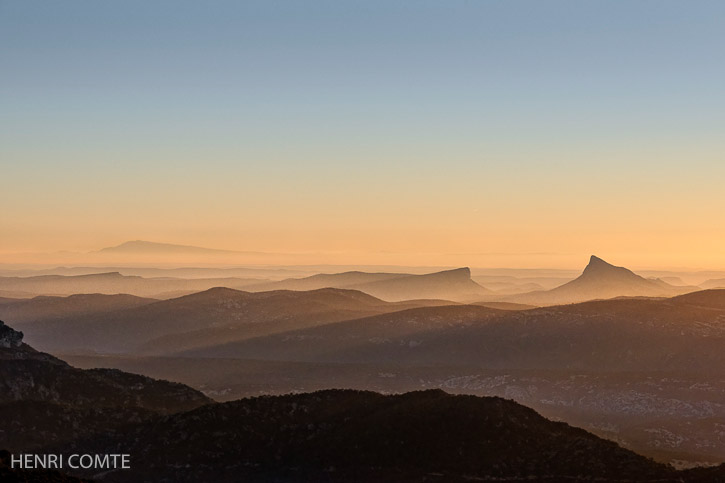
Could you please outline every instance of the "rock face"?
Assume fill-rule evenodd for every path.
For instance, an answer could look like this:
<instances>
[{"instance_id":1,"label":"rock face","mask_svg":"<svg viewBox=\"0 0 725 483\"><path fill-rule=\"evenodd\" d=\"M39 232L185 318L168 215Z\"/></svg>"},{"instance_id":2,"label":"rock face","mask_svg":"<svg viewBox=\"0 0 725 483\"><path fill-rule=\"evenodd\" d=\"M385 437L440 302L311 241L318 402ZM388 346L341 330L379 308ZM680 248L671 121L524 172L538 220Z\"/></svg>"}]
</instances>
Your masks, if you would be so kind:
<instances>
[{"instance_id":1,"label":"rock face","mask_svg":"<svg viewBox=\"0 0 725 483\"><path fill-rule=\"evenodd\" d=\"M0 321L0 348L10 348L19 347L22 345L23 333L15 330L5 325L4 322Z\"/></svg>"}]
</instances>

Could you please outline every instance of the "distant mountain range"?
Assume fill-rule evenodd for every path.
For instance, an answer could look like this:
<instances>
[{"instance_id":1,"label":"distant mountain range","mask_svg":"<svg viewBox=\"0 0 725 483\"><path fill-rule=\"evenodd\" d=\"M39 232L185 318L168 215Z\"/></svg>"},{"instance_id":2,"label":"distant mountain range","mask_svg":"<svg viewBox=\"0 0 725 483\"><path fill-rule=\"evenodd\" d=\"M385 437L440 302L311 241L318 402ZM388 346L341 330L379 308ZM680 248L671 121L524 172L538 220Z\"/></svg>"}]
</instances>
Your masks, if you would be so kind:
<instances>
[{"instance_id":1,"label":"distant mountain range","mask_svg":"<svg viewBox=\"0 0 725 483\"><path fill-rule=\"evenodd\" d=\"M161 302L129 296L79 295L65 298L47 297L0 303L0 315L27 332L31 341L40 348L60 353L87 352L144 354L347 363L391 361L420 364L479 364L485 367L571 369L661 370L687 372L710 372L725 365L717 343L725 334L720 290L703 291L668 299L617 299L532 309L528 306L490 302L477 305L453 305L447 301L427 300L390 303L356 290L326 288L309 291L284 290L252 293L223 288L218 288ZM595 260L578 281L583 285L609 279L607 273L649 287L662 285Z\"/></svg>"},{"instance_id":2,"label":"distant mountain range","mask_svg":"<svg viewBox=\"0 0 725 483\"><path fill-rule=\"evenodd\" d=\"M260 283L260 279L226 278L196 278L192 279L176 278L145 278L138 276L124 276L117 272L68 276L56 275L47 275L27 277L0 277L0 292L6 297L15 295L20 298L26 298L38 295L50 295L54 296L63 295L100 293L105 294L128 294L144 297L169 298L205 290L215 287L224 286L231 288L241 288L254 284Z\"/></svg>"},{"instance_id":3,"label":"distant mountain range","mask_svg":"<svg viewBox=\"0 0 725 483\"><path fill-rule=\"evenodd\" d=\"M289 253L270 253L257 251L229 250L170 243L162 243L140 240L134 240L88 252L69 251L16 253L10 254L0 254L0 261L17 266L27 264L90 266L113 264L141 267L147 266L158 267L202 266L209 264L216 266L230 266L240 264L279 263L299 263L305 259L302 255Z\"/></svg>"},{"instance_id":4,"label":"distant mountain range","mask_svg":"<svg viewBox=\"0 0 725 483\"><path fill-rule=\"evenodd\" d=\"M42 275L26 277L0 277L0 296L6 297L27 298L37 295L67 295L83 293L130 294L144 297L171 298L217 287L240 289L251 291L292 290L303 291L321 288L337 288L358 290L391 302L416 299L441 299L464 302L476 301L492 293L472 280L469 268L458 269L426 274L346 272L337 274L320 274L304 278L275 281L251 278L184 278L166 277L146 278L138 276L123 275L117 272L76 275Z\"/></svg>"},{"instance_id":5,"label":"distant mountain range","mask_svg":"<svg viewBox=\"0 0 725 483\"><path fill-rule=\"evenodd\" d=\"M277 282L250 286L245 289L254 291L286 289L293 290L312 290L325 287L358 290L388 301L397 301L417 299L442 299L460 302L471 302L493 293L472 280L470 268L460 268L433 273L418 275L399 273L370 273L355 271L336 274L321 274L299 279L290 279Z\"/></svg>"},{"instance_id":6,"label":"distant mountain range","mask_svg":"<svg viewBox=\"0 0 725 483\"><path fill-rule=\"evenodd\" d=\"M82 293L129 294L144 297L169 299L217 287L223 287L255 292L278 290L308 291L323 288L333 288L357 290L389 302L423 299L447 300L460 303L501 302L540 306L582 302L587 300L637 296L666 297L699 290L697 286L673 285L661 279L642 277L625 268L612 265L593 255L588 265L578 278L546 290L541 290L543 286L551 287L567 279L559 277L534 277L520 280L510 276L492 275L478 275L476 279L490 283L494 291L475 282L468 267L423 274L351 271L339 273L321 273L305 277L280 279L287 271L263 269L151 269L147 268L121 269L126 275L117 272L97 273L90 269L56 269L64 274L0 277L0 298L29 298L39 295L59 296ZM166 250L166 245L143 242L130 242L121 246L120 250ZM204 276L211 275L257 275L264 278L246 278L238 276L220 277ZM718 280L710 280L706 285L716 287L721 285Z\"/></svg>"}]
</instances>

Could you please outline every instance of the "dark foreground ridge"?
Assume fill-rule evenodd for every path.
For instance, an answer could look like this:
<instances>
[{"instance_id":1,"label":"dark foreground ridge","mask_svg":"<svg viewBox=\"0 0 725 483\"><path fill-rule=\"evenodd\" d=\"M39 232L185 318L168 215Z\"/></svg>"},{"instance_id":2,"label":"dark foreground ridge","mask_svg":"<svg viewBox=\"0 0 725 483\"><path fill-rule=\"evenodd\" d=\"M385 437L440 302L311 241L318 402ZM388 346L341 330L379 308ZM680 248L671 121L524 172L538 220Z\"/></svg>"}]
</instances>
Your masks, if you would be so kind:
<instances>
[{"instance_id":1,"label":"dark foreground ridge","mask_svg":"<svg viewBox=\"0 0 725 483\"><path fill-rule=\"evenodd\" d=\"M120 434L73 443L70 448L73 452L114 451L134 455L134 471L110 474L104 481L244 482L353 481L361 482L466 481L618 481L685 481L686 475L567 424L547 420L531 409L501 398L451 395L437 389L387 396L372 392L347 390L326 390L313 393L260 397L204 406L192 411L159 419L151 424L139 424ZM707 477L715 476L711 469Z\"/></svg>"},{"instance_id":2,"label":"dark foreground ridge","mask_svg":"<svg viewBox=\"0 0 725 483\"><path fill-rule=\"evenodd\" d=\"M9 469L7 452L0 454L0 481L71 482L77 477L106 482L344 482L495 481L710 482L725 481L725 467L679 472L563 422L551 422L525 406L501 398L451 395L437 389L389 396L367 391L327 390L311 393L258 397L216 404L188 387L116 371L82 371L22 343L22 334L0 323L0 425L1 445L14 454L28 452L39 454L129 454L132 469L73 470L69 476L50 471Z\"/></svg>"}]
</instances>

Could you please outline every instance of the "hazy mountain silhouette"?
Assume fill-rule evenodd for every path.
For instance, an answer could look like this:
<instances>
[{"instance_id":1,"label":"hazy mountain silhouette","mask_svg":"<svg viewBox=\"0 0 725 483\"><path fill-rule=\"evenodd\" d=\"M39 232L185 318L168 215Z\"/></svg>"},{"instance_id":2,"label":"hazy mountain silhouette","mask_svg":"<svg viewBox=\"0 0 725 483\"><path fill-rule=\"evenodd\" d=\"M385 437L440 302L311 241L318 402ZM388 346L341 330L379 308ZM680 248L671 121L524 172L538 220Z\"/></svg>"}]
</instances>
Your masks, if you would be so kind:
<instances>
[{"instance_id":1,"label":"hazy mountain silhouette","mask_svg":"<svg viewBox=\"0 0 725 483\"><path fill-rule=\"evenodd\" d=\"M702 288L709 289L725 288L725 278L722 278L718 279L710 279L706 281L701 284Z\"/></svg>"},{"instance_id":2,"label":"hazy mountain silhouette","mask_svg":"<svg viewBox=\"0 0 725 483\"><path fill-rule=\"evenodd\" d=\"M280 280L294 276L303 276L311 274L309 270L270 267L260 268L235 267L233 268L201 267L163 268L153 267L113 266L78 266L66 267L61 266L53 268L37 269L0 270L0 275L7 276L26 277L46 275L62 275L67 276L86 275L102 273L117 272L127 276L138 276L146 278L157 278L226 279L231 278Z\"/></svg>"},{"instance_id":3,"label":"hazy mountain silhouette","mask_svg":"<svg viewBox=\"0 0 725 483\"><path fill-rule=\"evenodd\" d=\"M40 296L30 299L6 299L4 302L0 301L0 318L9 321L16 325L35 321L74 317L90 314L143 306L158 301L155 299L145 298L124 294L109 295L101 294L78 294L64 297L48 296Z\"/></svg>"},{"instance_id":4,"label":"hazy mountain silhouette","mask_svg":"<svg viewBox=\"0 0 725 483\"><path fill-rule=\"evenodd\" d=\"M284 290L292 290L303 291L314 290L324 288L346 288L356 285L385 280L397 279L406 277L410 275L405 273L375 273L356 271L350 271L339 273L323 273L301 278L290 278L275 282L269 282L251 286L247 289L255 291Z\"/></svg>"},{"instance_id":5,"label":"hazy mountain silhouette","mask_svg":"<svg viewBox=\"0 0 725 483\"><path fill-rule=\"evenodd\" d=\"M139 240L128 241L116 246L100 249L95 253L112 254L134 254L138 253L151 254L226 254L241 253L236 251L228 250L214 249L194 246L154 242Z\"/></svg>"},{"instance_id":6,"label":"hazy mountain silhouette","mask_svg":"<svg viewBox=\"0 0 725 483\"><path fill-rule=\"evenodd\" d=\"M664 276L660 277L656 277L663 281L671 285L676 286L687 286L688 284L684 282L684 281L681 277L675 276Z\"/></svg>"},{"instance_id":7,"label":"hazy mountain silhouette","mask_svg":"<svg viewBox=\"0 0 725 483\"><path fill-rule=\"evenodd\" d=\"M701 291L693 292L670 299L671 302L680 305L686 305L703 308L704 307L721 310L725 310L725 289L711 289Z\"/></svg>"},{"instance_id":8,"label":"hazy mountain silhouette","mask_svg":"<svg viewBox=\"0 0 725 483\"><path fill-rule=\"evenodd\" d=\"M224 278L199 279L163 278L145 278L137 276L125 276L116 272L69 276L55 275L46 275L27 277L0 277L0 290L9 293L19 293L39 295L67 295L87 293L120 294L128 294L145 297L169 298L200 291L219 286L226 286L230 288L242 288L248 285L259 283L260 279Z\"/></svg>"},{"instance_id":9,"label":"hazy mountain silhouette","mask_svg":"<svg viewBox=\"0 0 725 483\"><path fill-rule=\"evenodd\" d=\"M509 295L545 290L545 287L538 283L517 283L495 282L491 283L479 282L480 283L490 290L498 294ZM473 277L475 279L481 277Z\"/></svg>"},{"instance_id":10,"label":"hazy mountain silhouette","mask_svg":"<svg viewBox=\"0 0 725 483\"><path fill-rule=\"evenodd\" d=\"M428 301L389 303L358 291L338 289L321 289L307 292L279 291L251 293L218 287L202 292L132 308L75 315L32 318L25 314L15 313L19 320L7 319L27 332L34 345L51 352L86 351L113 352L142 351L146 353L171 352L272 334L285 331L414 307L445 304L450 302ZM9 306L0 305L1 314Z\"/></svg>"},{"instance_id":11,"label":"hazy mountain silhouette","mask_svg":"<svg viewBox=\"0 0 725 483\"><path fill-rule=\"evenodd\" d=\"M623 296L667 297L700 289L696 287L686 287L674 286L658 279L646 279L625 268L612 265L597 257L592 255L588 264L581 275L577 278L556 288L545 291L537 291L505 298L507 301L540 305L555 305L581 302L589 300L613 298Z\"/></svg>"},{"instance_id":12,"label":"hazy mountain silhouette","mask_svg":"<svg viewBox=\"0 0 725 483\"><path fill-rule=\"evenodd\" d=\"M526 310L536 308L539 306L524 304L508 302L502 302L492 301L490 302L478 302L473 305L478 305L491 308L503 310Z\"/></svg>"},{"instance_id":13,"label":"hazy mountain silhouette","mask_svg":"<svg viewBox=\"0 0 725 483\"><path fill-rule=\"evenodd\" d=\"M469 267L450 270L420 275L397 273L370 273L355 271L336 274L320 274L300 279L291 279L247 287L246 290L269 290L276 289L309 290L325 287L358 290L388 301L398 301L418 299L441 299L459 302L478 301L481 297L493 293L472 280Z\"/></svg>"},{"instance_id":14,"label":"hazy mountain silhouette","mask_svg":"<svg viewBox=\"0 0 725 483\"><path fill-rule=\"evenodd\" d=\"M229 250L178 244L156 242L139 240L125 242L115 246L105 248L75 257L77 263L122 263L123 265L136 264L157 266L165 264L171 264L177 266L190 263L203 265L209 262L215 264L223 263L227 264L245 262L256 263L273 259L278 260L280 256L295 260L297 255L251 251Z\"/></svg>"},{"instance_id":15,"label":"hazy mountain silhouette","mask_svg":"<svg viewBox=\"0 0 725 483\"><path fill-rule=\"evenodd\" d=\"M476 300L482 295L492 293L471 279L471 273L469 267L422 275L411 275L397 279L381 280L356 285L350 288L357 289L383 299L393 301L426 298L452 300L462 302Z\"/></svg>"}]
</instances>

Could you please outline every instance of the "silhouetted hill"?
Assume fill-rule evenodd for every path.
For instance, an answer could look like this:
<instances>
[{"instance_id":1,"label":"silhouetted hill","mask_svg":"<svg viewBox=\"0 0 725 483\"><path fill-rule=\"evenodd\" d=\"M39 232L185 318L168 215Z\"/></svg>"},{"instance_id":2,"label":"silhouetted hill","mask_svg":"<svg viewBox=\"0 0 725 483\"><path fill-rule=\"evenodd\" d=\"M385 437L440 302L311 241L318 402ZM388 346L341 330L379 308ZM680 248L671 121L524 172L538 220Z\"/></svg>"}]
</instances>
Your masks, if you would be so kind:
<instances>
[{"instance_id":1,"label":"silhouetted hill","mask_svg":"<svg viewBox=\"0 0 725 483\"><path fill-rule=\"evenodd\" d=\"M11 321L14 325L36 321L78 316L142 306L158 301L155 299L145 298L124 294L109 295L101 294L79 294L65 297L40 296L29 299L14 300L0 303L0 319Z\"/></svg>"},{"instance_id":2,"label":"silhouetted hill","mask_svg":"<svg viewBox=\"0 0 725 483\"><path fill-rule=\"evenodd\" d=\"M478 305L491 308L503 310L527 310L537 308L537 306L525 304L521 304L508 302L500 302L492 301L490 302L478 302L474 305Z\"/></svg>"},{"instance_id":3,"label":"silhouetted hill","mask_svg":"<svg viewBox=\"0 0 725 483\"><path fill-rule=\"evenodd\" d=\"M13 450L37 446L51 440L63 440L142 420L156 414L167 414L194 408L212 401L201 393L181 384L158 380L113 369L99 369L85 370L77 369L50 355L37 351L23 342L23 334L0 322L0 412L3 416L0 428L4 444ZM44 417L48 423L38 430L30 430L40 424Z\"/></svg>"},{"instance_id":4,"label":"silhouetted hill","mask_svg":"<svg viewBox=\"0 0 725 483\"><path fill-rule=\"evenodd\" d=\"M420 275L411 275L396 279L373 281L351 287L389 301L428 298L446 299L461 302L477 300L483 295L492 293L472 280L469 268L462 268L430 274Z\"/></svg>"},{"instance_id":5,"label":"silhouetted hill","mask_svg":"<svg viewBox=\"0 0 725 483\"><path fill-rule=\"evenodd\" d=\"M34 345L51 352L88 351L111 352L142 351L149 353L173 352L236 340L240 340L333 322L400 310L411 307L440 304L435 301L415 301L408 303L388 303L358 291L337 289L322 289L308 292L280 291L251 293L224 288L214 288L203 292L133 308L71 317L36 320L27 324L18 324L21 329L28 331L28 336Z\"/></svg>"},{"instance_id":6,"label":"silhouetted hill","mask_svg":"<svg viewBox=\"0 0 725 483\"><path fill-rule=\"evenodd\" d=\"M139 240L125 242L113 247L107 247L100 250L96 253L113 254L134 254L138 253L151 254L226 254L239 253L234 251L228 250L213 249L194 246L154 242Z\"/></svg>"},{"instance_id":7,"label":"silhouetted hill","mask_svg":"<svg viewBox=\"0 0 725 483\"><path fill-rule=\"evenodd\" d=\"M307 394L255 398L207 406L136 427L123 433L70 444L68 449L75 452L97 451L107 448L134 455L134 472L116 472L112 481L236 482L241 481L285 482L296 481L464 481L489 479L555 481L583 480L612 481L654 481L675 476L672 470L579 429L546 420L533 410L503 399L450 395L438 390L387 396L369 392L331 390Z\"/></svg>"},{"instance_id":8,"label":"silhouetted hill","mask_svg":"<svg viewBox=\"0 0 725 483\"><path fill-rule=\"evenodd\" d=\"M616 267L593 255L589 263L580 276L574 280L553 289L517 295L504 299L507 301L540 305L555 305L580 302L598 299L607 299L624 296L668 297L697 290L697 287L685 287L673 286L659 279L646 279L623 267Z\"/></svg>"},{"instance_id":9,"label":"silhouetted hill","mask_svg":"<svg viewBox=\"0 0 725 483\"><path fill-rule=\"evenodd\" d=\"M411 274L399 273L372 273L357 271L330 274L324 273L302 278L291 278L275 282L269 282L262 284L250 286L248 290L257 291L282 290L289 290L306 291L324 288L345 288L356 285L384 280L401 278L409 276Z\"/></svg>"},{"instance_id":10,"label":"silhouetted hill","mask_svg":"<svg viewBox=\"0 0 725 483\"><path fill-rule=\"evenodd\" d=\"M577 273L572 277L562 276L544 276L546 275L533 276L525 270L517 271L511 269L512 275L508 275L496 274L496 270L487 270L482 274L472 275L472 279L483 286L498 293L521 293L554 288L572 280L581 273Z\"/></svg>"},{"instance_id":11,"label":"silhouetted hill","mask_svg":"<svg viewBox=\"0 0 725 483\"><path fill-rule=\"evenodd\" d=\"M362 291L383 300L392 301L399 301L419 299L441 299L459 302L468 302L478 300L483 296L493 293L472 280L469 267L419 275L399 273L384 273L348 272L336 274L320 274L300 279L291 279L248 287L249 290L271 290L276 289L309 290L325 287L342 288Z\"/></svg>"},{"instance_id":12,"label":"silhouetted hill","mask_svg":"<svg viewBox=\"0 0 725 483\"><path fill-rule=\"evenodd\" d=\"M673 276L664 276L660 277L656 277L663 281L671 285L676 286L687 286L688 284L684 282L684 281L681 277Z\"/></svg>"},{"instance_id":13,"label":"silhouetted hill","mask_svg":"<svg viewBox=\"0 0 725 483\"><path fill-rule=\"evenodd\" d=\"M712 279L708 280L701 284L702 288L709 289L721 289L725 288L725 279L720 278L722 279Z\"/></svg>"},{"instance_id":14,"label":"silhouetted hill","mask_svg":"<svg viewBox=\"0 0 725 483\"><path fill-rule=\"evenodd\" d=\"M0 276L11 277L27 277L51 275L73 276L117 272L125 276L139 276L145 278L198 279L253 279L260 283L264 280L277 281L293 277L307 276L316 271L306 268L258 267L251 268L245 267L200 267L189 266L173 268L163 268L148 266L109 265L105 266L97 266L73 266L67 267L63 266L42 269L36 268L6 270L0 269Z\"/></svg>"},{"instance_id":15,"label":"silhouetted hill","mask_svg":"<svg viewBox=\"0 0 725 483\"><path fill-rule=\"evenodd\" d=\"M711 289L690 293L675 297L670 300L674 303L703 307L708 307L716 309L721 309L725 310L725 289Z\"/></svg>"},{"instance_id":16,"label":"silhouetted hill","mask_svg":"<svg viewBox=\"0 0 725 483\"><path fill-rule=\"evenodd\" d=\"M517 311L501 311L479 306L424 307L330 324L206 348L186 353L195 356L340 363L374 363L393 361L403 364L436 365L473 365L504 370L529 369L608 371L665 371L673 373L725 374L725 309L690 304L678 299L619 299Z\"/></svg>"},{"instance_id":17,"label":"silhouetted hill","mask_svg":"<svg viewBox=\"0 0 725 483\"><path fill-rule=\"evenodd\" d=\"M166 278L145 278L138 276L126 276L116 272L69 276L57 275L46 275L27 277L0 277L0 290L10 293L58 296L78 294L129 294L144 297L158 297L166 293L181 292L187 293L200 291L219 286L225 286L231 288L241 288L251 284L259 283L260 279L226 278L196 279Z\"/></svg>"}]
</instances>

